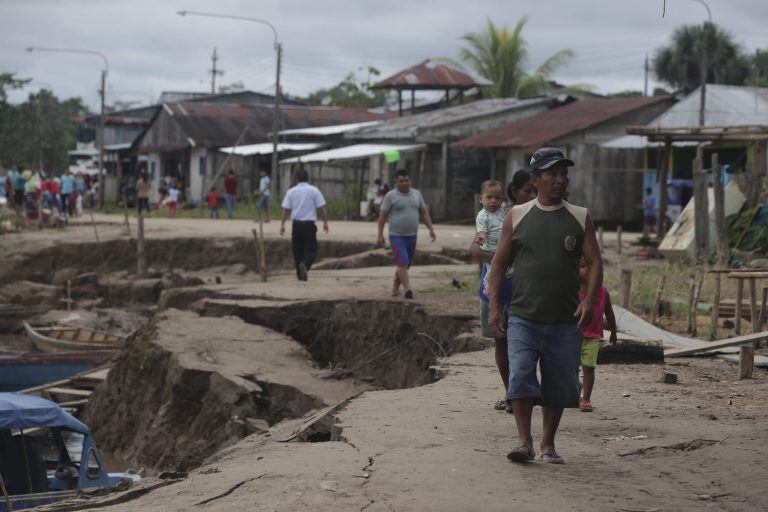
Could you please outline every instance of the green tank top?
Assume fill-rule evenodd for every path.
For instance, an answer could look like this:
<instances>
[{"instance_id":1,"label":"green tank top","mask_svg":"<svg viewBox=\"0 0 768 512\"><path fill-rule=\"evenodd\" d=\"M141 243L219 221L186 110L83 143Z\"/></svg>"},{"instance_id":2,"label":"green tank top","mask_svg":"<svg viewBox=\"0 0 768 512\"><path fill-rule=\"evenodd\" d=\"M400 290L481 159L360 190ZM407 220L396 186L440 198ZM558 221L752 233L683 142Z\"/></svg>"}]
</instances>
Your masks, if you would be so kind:
<instances>
[{"instance_id":1,"label":"green tank top","mask_svg":"<svg viewBox=\"0 0 768 512\"><path fill-rule=\"evenodd\" d=\"M512 208L513 235L512 240L513 276L513 291L508 313L536 323L551 324L572 324L578 322L574 315L579 303L579 264L585 232L587 208L578 207L564 201L555 206L545 206L534 201Z\"/></svg>"}]
</instances>

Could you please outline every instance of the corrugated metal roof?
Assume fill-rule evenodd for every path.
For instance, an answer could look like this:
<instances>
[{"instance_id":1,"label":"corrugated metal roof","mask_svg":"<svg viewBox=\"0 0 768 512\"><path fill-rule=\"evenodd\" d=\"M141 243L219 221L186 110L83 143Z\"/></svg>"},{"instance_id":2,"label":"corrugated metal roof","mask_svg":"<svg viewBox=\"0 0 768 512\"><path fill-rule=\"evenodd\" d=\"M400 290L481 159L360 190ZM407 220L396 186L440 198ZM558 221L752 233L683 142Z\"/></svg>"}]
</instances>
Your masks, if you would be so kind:
<instances>
[{"instance_id":1,"label":"corrugated metal roof","mask_svg":"<svg viewBox=\"0 0 768 512\"><path fill-rule=\"evenodd\" d=\"M280 161L280 164L285 164L297 162L323 162L353 160L361 159L383 154L386 151L395 151L406 152L424 149L426 145L420 144L357 144L304 155L299 157L288 158Z\"/></svg>"},{"instance_id":2,"label":"corrugated metal roof","mask_svg":"<svg viewBox=\"0 0 768 512\"><path fill-rule=\"evenodd\" d=\"M195 102L180 102L164 104L165 109L179 125L187 138L192 139L196 146L212 147L229 146L238 139L244 128L248 128L243 143L255 143L267 140L272 128L272 106L250 105L213 104ZM377 120L383 118L383 114L374 113L362 108L312 107L285 106L280 109L281 125L286 128L297 128L332 125Z\"/></svg>"},{"instance_id":3,"label":"corrugated metal roof","mask_svg":"<svg viewBox=\"0 0 768 512\"><path fill-rule=\"evenodd\" d=\"M435 89L469 89L486 83L477 81L467 74L454 68L449 67L435 60L427 59L420 63L408 68L374 84L371 89L420 89L424 90Z\"/></svg>"},{"instance_id":4,"label":"corrugated metal roof","mask_svg":"<svg viewBox=\"0 0 768 512\"><path fill-rule=\"evenodd\" d=\"M553 98L544 97L522 99L516 98L492 99L478 100L462 105L434 110L419 114L389 119L375 125L344 133L346 138L373 139L396 139L409 138L418 136L420 131L456 123L464 122L472 119L511 110L550 102Z\"/></svg>"},{"instance_id":5,"label":"corrugated metal roof","mask_svg":"<svg viewBox=\"0 0 768 512\"><path fill-rule=\"evenodd\" d=\"M639 135L624 135L611 140L600 145L601 147L619 149L638 149L648 147L659 147L665 144L662 142L649 142L647 136ZM675 141L672 145L676 147L697 146L699 142L687 142Z\"/></svg>"},{"instance_id":6,"label":"corrugated metal roof","mask_svg":"<svg viewBox=\"0 0 768 512\"><path fill-rule=\"evenodd\" d=\"M517 147L523 148L536 147L578 130L582 130L628 112L663 101L668 101L670 96L615 98L602 99L598 98L589 98L576 101L565 106L544 112L514 123L456 142L453 146L470 148Z\"/></svg>"},{"instance_id":7,"label":"corrugated metal roof","mask_svg":"<svg viewBox=\"0 0 768 512\"><path fill-rule=\"evenodd\" d=\"M218 150L227 153L245 156L254 155L272 154L273 150L273 145L270 141L269 143L261 143L232 147L221 148ZM326 144L311 142L309 143L278 143L277 153L289 151L311 151L322 147Z\"/></svg>"},{"instance_id":8,"label":"corrugated metal roof","mask_svg":"<svg viewBox=\"0 0 768 512\"><path fill-rule=\"evenodd\" d=\"M313 136L336 135L366 127L373 126L379 124L379 121L368 121L370 122L352 123L317 127L283 130L279 132L279 135L300 135Z\"/></svg>"},{"instance_id":9,"label":"corrugated metal roof","mask_svg":"<svg viewBox=\"0 0 768 512\"><path fill-rule=\"evenodd\" d=\"M755 125L768 125L768 88L749 87L717 84L708 84L706 89L705 126L732 126ZM646 126L668 128L676 127L699 126L700 88L698 88Z\"/></svg>"}]
</instances>

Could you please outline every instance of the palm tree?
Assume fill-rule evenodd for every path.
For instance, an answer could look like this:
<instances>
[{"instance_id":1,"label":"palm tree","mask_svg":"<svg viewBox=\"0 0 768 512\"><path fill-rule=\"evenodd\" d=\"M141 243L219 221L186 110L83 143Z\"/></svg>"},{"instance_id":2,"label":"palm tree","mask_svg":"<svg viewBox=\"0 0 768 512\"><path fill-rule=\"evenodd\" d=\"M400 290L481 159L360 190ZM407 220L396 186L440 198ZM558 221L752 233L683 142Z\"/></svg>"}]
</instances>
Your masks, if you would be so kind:
<instances>
[{"instance_id":1,"label":"palm tree","mask_svg":"<svg viewBox=\"0 0 768 512\"><path fill-rule=\"evenodd\" d=\"M703 28L698 25L686 25L675 29L670 44L656 50L653 62L654 72L660 80L674 87L690 91L700 85L700 60ZM743 85L750 73L750 63L739 45L733 41L731 35L716 25L711 24L708 31L707 46L708 59L707 74L707 83Z\"/></svg>"},{"instance_id":2,"label":"palm tree","mask_svg":"<svg viewBox=\"0 0 768 512\"><path fill-rule=\"evenodd\" d=\"M527 45L521 33L527 21L524 16L515 26L511 33L506 26L497 27L489 17L485 31L466 34L460 39L467 45L460 50L460 59L470 67L480 76L490 81L490 96L495 97L530 96L552 91L551 75L573 56L573 52L567 49L559 51L551 56L532 73L526 73L526 67L528 58Z\"/></svg>"}]
</instances>

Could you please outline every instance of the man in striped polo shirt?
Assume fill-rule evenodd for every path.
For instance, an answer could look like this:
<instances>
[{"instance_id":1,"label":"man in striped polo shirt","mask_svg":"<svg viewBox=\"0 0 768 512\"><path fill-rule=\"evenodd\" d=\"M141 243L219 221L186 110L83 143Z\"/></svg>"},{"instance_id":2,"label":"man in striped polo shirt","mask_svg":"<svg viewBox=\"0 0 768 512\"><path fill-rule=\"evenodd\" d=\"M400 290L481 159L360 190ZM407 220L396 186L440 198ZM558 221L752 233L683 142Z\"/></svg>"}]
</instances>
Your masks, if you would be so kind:
<instances>
[{"instance_id":1,"label":"man in striped polo shirt","mask_svg":"<svg viewBox=\"0 0 768 512\"><path fill-rule=\"evenodd\" d=\"M582 340L581 327L589 322L603 275L602 262L593 224L586 209L572 205L563 199L569 182L568 167L575 165L558 148L541 148L534 153L530 163L532 184L538 191L538 198L523 205L513 207L505 217L499 244L491 265L489 299L489 325L502 327L499 300L506 268L513 265L513 289L507 331L510 374L507 398L511 402L518 431L519 443L507 456L513 462L524 462L535 459L531 429L531 416L534 405L542 405L543 435L540 445L541 460L550 463L564 463L555 449L555 437L564 408L577 408L579 403L578 367ZM587 295L584 301L579 302L579 260L582 255L589 266ZM537 362L541 369L541 384L537 377Z\"/></svg>"}]
</instances>

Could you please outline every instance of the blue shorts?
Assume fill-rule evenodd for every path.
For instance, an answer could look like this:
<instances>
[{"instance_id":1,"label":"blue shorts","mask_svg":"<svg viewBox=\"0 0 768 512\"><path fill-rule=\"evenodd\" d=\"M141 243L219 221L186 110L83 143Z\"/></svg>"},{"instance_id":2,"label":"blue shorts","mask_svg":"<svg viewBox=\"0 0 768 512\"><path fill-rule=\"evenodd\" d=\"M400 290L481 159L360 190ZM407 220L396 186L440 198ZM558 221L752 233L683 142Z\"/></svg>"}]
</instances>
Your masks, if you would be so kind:
<instances>
[{"instance_id":1,"label":"blue shorts","mask_svg":"<svg viewBox=\"0 0 768 512\"><path fill-rule=\"evenodd\" d=\"M262 195L259 202L261 207L264 211L268 211L269 209L269 196Z\"/></svg>"},{"instance_id":2,"label":"blue shorts","mask_svg":"<svg viewBox=\"0 0 768 512\"><path fill-rule=\"evenodd\" d=\"M500 300L500 305L505 306L511 302L513 287L512 277L505 277L504 283ZM480 300L484 302L489 302L489 298L484 294L484 285L485 277L490 268L490 264L484 263L482 266L480 277L480 286L478 292Z\"/></svg>"},{"instance_id":3,"label":"blue shorts","mask_svg":"<svg viewBox=\"0 0 768 512\"><path fill-rule=\"evenodd\" d=\"M390 244L394 254L397 266L401 266L410 267L414 260L416 250L417 236L409 236L389 235Z\"/></svg>"},{"instance_id":4,"label":"blue shorts","mask_svg":"<svg viewBox=\"0 0 768 512\"><path fill-rule=\"evenodd\" d=\"M510 371L507 400L533 398L540 406L556 408L578 408L580 392L578 374L583 336L581 330L574 324L542 324L526 320L516 316L510 316L508 322L508 351ZM541 384L537 377L537 361L541 369Z\"/></svg>"}]
</instances>

